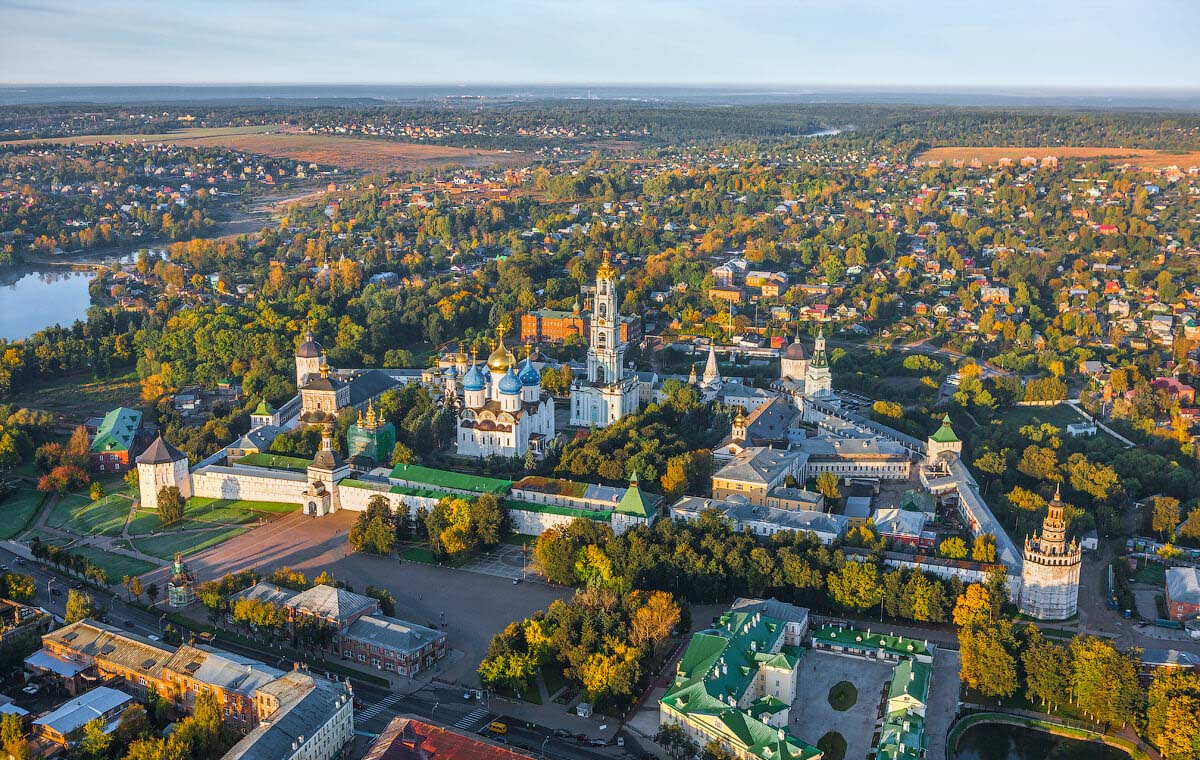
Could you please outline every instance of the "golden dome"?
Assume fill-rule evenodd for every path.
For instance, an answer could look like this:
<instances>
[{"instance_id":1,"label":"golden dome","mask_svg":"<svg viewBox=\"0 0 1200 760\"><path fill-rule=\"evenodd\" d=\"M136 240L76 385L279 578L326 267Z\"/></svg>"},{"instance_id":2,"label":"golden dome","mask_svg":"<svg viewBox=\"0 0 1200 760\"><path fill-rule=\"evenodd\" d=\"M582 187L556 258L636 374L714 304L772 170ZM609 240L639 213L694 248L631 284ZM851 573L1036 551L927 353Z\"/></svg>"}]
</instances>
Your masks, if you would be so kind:
<instances>
[{"instance_id":1,"label":"golden dome","mask_svg":"<svg viewBox=\"0 0 1200 760\"><path fill-rule=\"evenodd\" d=\"M515 357L505 346L502 339L500 339L496 348L488 358L487 363L489 370L493 373L499 372L502 373L507 372L515 363Z\"/></svg>"},{"instance_id":2,"label":"golden dome","mask_svg":"<svg viewBox=\"0 0 1200 760\"><path fill-rule=\"evenodd\" d=\"M614 279L616 275L616 269L611 265L610 258L610 254L606 251L604 255L603 261L597 272L597 277L601 279Z\"/></svg>"}]
</instances>

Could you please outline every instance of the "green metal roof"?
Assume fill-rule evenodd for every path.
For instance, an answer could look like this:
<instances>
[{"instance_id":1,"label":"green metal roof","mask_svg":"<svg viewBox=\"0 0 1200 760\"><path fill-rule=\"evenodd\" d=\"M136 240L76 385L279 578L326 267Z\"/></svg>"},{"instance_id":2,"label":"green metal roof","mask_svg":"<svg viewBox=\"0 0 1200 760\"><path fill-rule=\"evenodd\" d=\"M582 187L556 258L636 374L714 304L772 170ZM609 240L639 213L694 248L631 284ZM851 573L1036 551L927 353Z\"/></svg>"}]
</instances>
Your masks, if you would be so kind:
<instances>
[{"instance_id":1,"label":"green metal roof","mask_svg":"<svg viewBox=\"0 0 1200 760\"><path fill-rule=\"evenodd\" d=\"M253 413L255 415L268 416L273 415L276 411L267 401L264 397Z\"/></svg>"},{"instance_id":2,"label":"green metal roof","mask_svg":"<svg viewBox=\"0 0 1200 760\"><path fill-rule=\"evenodd\" d=\"M841 628L827 626L816 630L812 634L813 641L833 643L850 648L875 651L883 649L899 656L930 655L931 651L928 645L920 640L910 639L900 636L864 632L853 628Z\"/></svg>"},{"instance_id":3,"label":"green metal roof","mask_svg":"<svg viewBox=\"0 0 1200 760\"><path fill-rule=\"evenodd\" d=\"M889 701L905 697L909 697L922 705L926 705L931 672L931 665L919 662L912 658L906 657L901 660L894 669L888 696Z\"/></svg>"},{"instance_id":4,"label":"green metal roof","mask_svg":"<svg viewBox=\"0 0 1200 760\"><path fill-rule=\"evenodd\" d=\"M617 512L651 520L657 511L657 505L660 500L658 496L649 496L643 493L636 482L632 482L616 507Z\"/></svg>"},{"instance_id":5,"label":"green metal roof","mask_svg":"<svg viewBox=\"0 0 1200 760\"><path fill-rule=\"evenodd\" d=\"M951 443L960 442L960 440L951 427L951 420L947 413L943 419L941 427L931 436L931 440L938 443Z\"/></svg>"},{"instance_id":6,"label":"green metal roof","mask_svg":"<svg viewBox=\"0 0 1200 760\"><path fill-rule=\"evenodd\" d=\"M389 474L392 479L422 484L435 489L502 494L509 492L512 485L511 481L430 468L418 465L397 464Z\"/></svg>"},{"instance_id":7,"label":"green metal roof","mask_svg":"<svg viewBox=\"0 0 1200 760\"><path fill-rule=\"evenodd\" d=\"M142 420L142 412L124 407L119 407L112 410L105 415L90 446L90 451L94 453L104 453L120 451L128 451L131 447Z\"/></svg>"},{"instance_id":8,"label":"green metal roof","mask_svg":"<svg viewBox=\"0 0 1200 760\"><path fill-rule=\"evenodd\" d=\"M786 728L773 728L760 720L760 716L773 714L789 707L776 699L765 697L755 701L748 710L738 709L736 705L756 678L762 665L795 668L801 649L781 647L786 622L761 614L731 611L723 614L714 627L694 634L678 664L674 682L659 701L679 713L707 717L704 721L738 749L763 760L808 759L820 757L822 751L792 736Z\"/></svg>"}]
</instances>

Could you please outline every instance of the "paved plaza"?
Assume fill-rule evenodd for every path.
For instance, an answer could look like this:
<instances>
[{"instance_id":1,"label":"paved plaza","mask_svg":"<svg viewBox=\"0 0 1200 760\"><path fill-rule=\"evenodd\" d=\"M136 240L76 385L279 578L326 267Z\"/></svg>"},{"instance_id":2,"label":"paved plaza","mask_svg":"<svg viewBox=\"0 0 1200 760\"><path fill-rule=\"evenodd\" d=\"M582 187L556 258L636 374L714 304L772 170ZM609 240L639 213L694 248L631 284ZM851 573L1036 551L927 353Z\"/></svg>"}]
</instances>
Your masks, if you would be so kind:
<instances>
[{"instance_id":1,"label":"paved plaza","mask_svg":"<svg viewBox=\"0 0 1200 760\"><path fill-rule=\"evenodd\" d=\"M255 569L266 578L275 568L286 565L301 571L310 579L326 570L361 593L369 584L386 588L397 597L395 617L418 624L445 629L455 656L440 666L436 679L478 685L476 669L492 636L511 622L517 621L572 593L570 589L551 586L532 578L516 586L511 581L521 573L520 547L504 545L493 556L480 559L486 569L479 572L354 553L347 546L347 533L358 513L343 510L318 519L297 513L189 557L188 563L201 581L246 569ZM163 569L142 577L162 583L167 579Z\"/></svg>"},{"instance_id":2,"label":"paved plaza","mask_svg":"<svg viewBox=\"0 0 1200 760\"><path fill-rule=\"evenodd\" d=\"M889 663L816 651L806 651L799 664L797 698L791 713L791 730L797 738L814 745L827 732L836 731L844 737L847 743L846 758L857 760L867 757L870 752L876 719L883 692L891 677L894 666ZM831 687L842 681L850 681L858 691L857 702L845 712L836 711L830 706L828 698Z\"/></svg>"}]
</instances>

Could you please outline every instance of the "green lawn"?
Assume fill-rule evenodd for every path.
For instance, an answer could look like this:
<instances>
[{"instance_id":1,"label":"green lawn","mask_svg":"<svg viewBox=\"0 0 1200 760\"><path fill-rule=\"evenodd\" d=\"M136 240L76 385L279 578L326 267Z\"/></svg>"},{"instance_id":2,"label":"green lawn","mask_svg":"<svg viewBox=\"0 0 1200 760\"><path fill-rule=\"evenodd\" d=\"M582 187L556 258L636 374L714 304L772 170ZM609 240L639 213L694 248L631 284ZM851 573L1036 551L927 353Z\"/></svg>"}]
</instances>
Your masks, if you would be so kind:
<instances>
[{"instance_id":1,"label":"green lawn","mask_svg":"<svg viewBox=\"0 0 1200 760\"><path fill-rule=\"evenodd\" d=\"M1165 586L1166 580L1166 568L1163 564L1140 559L1138 562L1138 567L1133 576L1137 582L1151 585L1157 587L1161 587Z\"/></svg>"},{"instance_id":2,"label":"green lawn","mask_svg":"<svg viewBox=\"0 0 1200 760\"><path fill-rule=\"evenodd\" d=\"M59 501L53 508L47 520L47 526L63 528L77 534L88 535L99 534L113 536L121 535L131 504L130 498L117 494L111 494L94 503L86 494L73 493L63 495Z\"/></svg>"},{"instance_id":3,"label":"green lawn","mask_svg":"<svg viewBox=\"0 0 1200 760\"><path fill-rule=\"evenodd\" d=\"M167 560L172 559L175 552L181 552L186 555L194 553L218 544L247 532L247 528L233 526L229 527L191 533L168 533L146 538L139 538L131 542L134 547L141 552Z\"/></svg>"},{"instance_id":4,"label":"green lawn","mask_svg":"<svg viewBox=\"0 0 1200 760\"><path fill-rule=\"evenodd\" d=\"M845 711L856 704L857 700L857 690L851 682L847 681L841 681L834 685L830 690L828 697L828 701L831 707L837 711Z\"/></svg>"},{"instance_id":5,"label":"green lawn","mask_svg":"<svg viewBox=\"0 0 1200 760\"><path fill-rule=\"evenodd\" d=\"M238 464L299 471L304 472L311 463L311 460L277 454L265 453L254 453L234 461Z\"/></svg>"},{"instance_id":6,"label":"green lawn","mask_svg":"<svg viewBox=\"0 0 1200 760\"><path fill-rule=\"evenodd\" d=\"M136 371L131 370L125 374L97 381L90 374L74 375L31 384L29 388L14 395L10 401L16 405L61 414L81 421L88 416L102 415L116 407L145 408L141 398L140 385Z\"/></svg>"},{"instance_id":7,"label":"green lawn","mask_svg":"<svg viewBox=\"0 0 1200 760\"><path fill-rule=\"evenodd\" d=\"M31 488L20 488L0 502L0 539L7 540L15 537L26 529L42 503L45 495Z\"/></svg>"},{"instance_id":8,"label":"green lawn","mask_svg":"<svg viewBox=\"0 0 1200 760\"><path fill-rule=\"evenodd\" d=\"M185 517L201 517L205 519L209 509L214 507L236 510L284 514L292 512L299 508L299 504L243 500L225 500L202 497L193 497L188 500L185 510Z\"/></svg>"},{"instance_id":9,"label":"green lawn","mask_svg":"<svg viewBox=\"0 0 1200 760\"><path fill-rule=\"evenodd\" d=\"M1059 404L1054 406L1012 406L1004 408L1004 425L1009 429L1015 430L1024 425L1033 424L1035 419L1041 423L1049 423L1064 429L1068 423L1083 422L1083 418L1069 406L1065 404Z\"/></svg>"},{"instance_id":10,"label":"green lawn","mask_svg":"<svg viewBox=\"0 0 1200 760\"><path fill-rule=\"evenodd\" d=\"M538 537L524 534L511 534L502 538L501 543L509 545L520 546L525 545L529 546L531 550L536 543Z\"/></svg>"},{"instance_id":11,"label":"green lawn","mask_svg":"<svg viewBox=\"0 0 1200 760\"><path fill-rule=\"evenodd\" d=\"M112 553L93 547L79 546L66 549L72 554L83 556L94 564L104 569L107 574L111 584L119 584L124 575L135 576L154 570L157 566L142 560Z\"/></svg>"},{"instance_id":12,"label":"green lawn","mask_svg":"<svg viewBox=\"0 0 1200 760\"><path fill-rule=\"evenodd\" d=\"M817 741L816 746L824 752L823 760L842 760L845 756L847 745L846 741L842 735L835 731L830 731L825 734Z\"/></svg>"}]
</instances>

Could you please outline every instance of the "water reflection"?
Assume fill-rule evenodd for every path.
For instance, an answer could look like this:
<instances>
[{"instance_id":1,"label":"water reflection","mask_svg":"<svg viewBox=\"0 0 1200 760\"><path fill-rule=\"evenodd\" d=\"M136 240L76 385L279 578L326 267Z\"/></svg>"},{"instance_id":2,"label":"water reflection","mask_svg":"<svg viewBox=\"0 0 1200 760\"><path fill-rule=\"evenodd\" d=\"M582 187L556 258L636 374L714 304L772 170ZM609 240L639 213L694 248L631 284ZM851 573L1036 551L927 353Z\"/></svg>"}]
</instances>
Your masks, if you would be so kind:
<instances>
[{"instance_id":1,"label":"water reflection","mask_svg":"<svg viewBox=\"0 0 1200 760\"><path fill-rule=\"evenodd\" d=\"M996 724L983 724L966 729L959 742L957 756L958 760L1129 760L1129 755L1119 750L1099 743L1074 740L1015 726Z\"/></svg>"}]
</instances>

